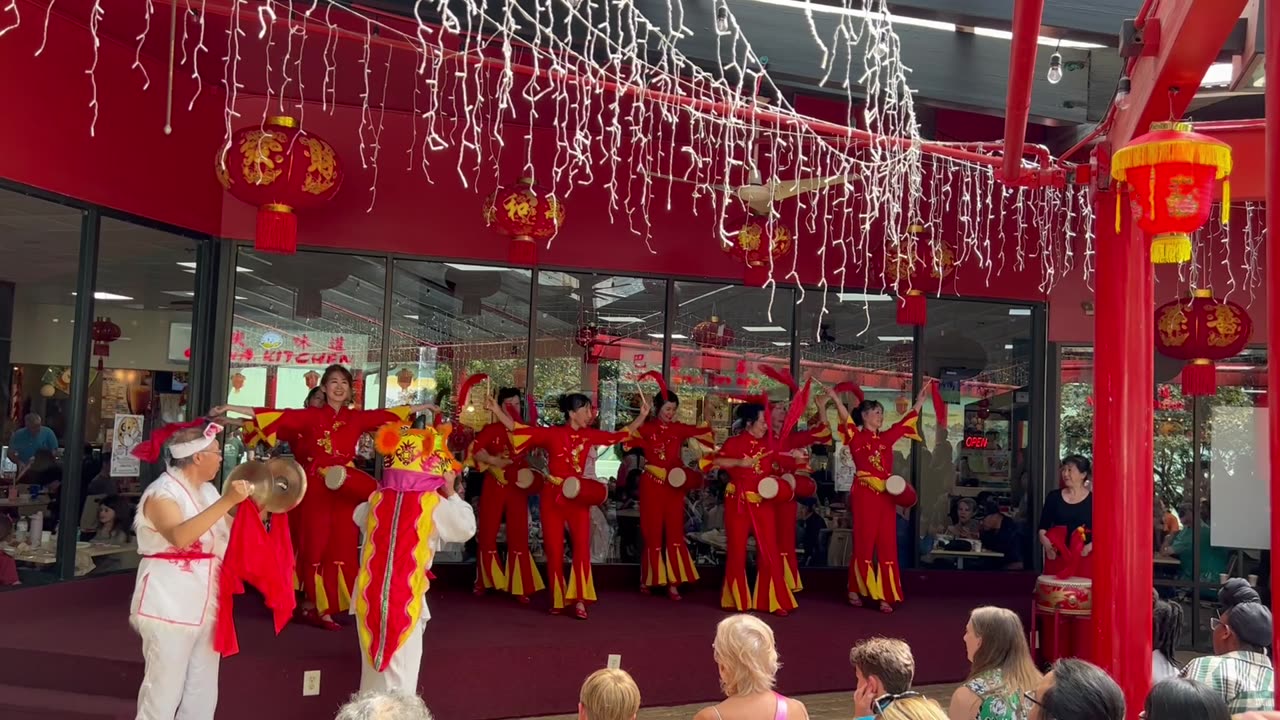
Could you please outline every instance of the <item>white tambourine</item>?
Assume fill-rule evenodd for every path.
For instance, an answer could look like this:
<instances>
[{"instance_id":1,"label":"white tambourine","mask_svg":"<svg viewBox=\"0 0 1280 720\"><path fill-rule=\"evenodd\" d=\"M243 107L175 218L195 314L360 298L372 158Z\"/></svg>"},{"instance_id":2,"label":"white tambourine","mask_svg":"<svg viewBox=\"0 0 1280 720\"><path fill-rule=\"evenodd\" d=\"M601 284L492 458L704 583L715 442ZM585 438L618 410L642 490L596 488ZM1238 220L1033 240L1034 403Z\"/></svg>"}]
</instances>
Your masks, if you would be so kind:
<instances>
[{"instance_id":1,"label":"white tambourine","mask_svg":"<svg viewBox=\"0 0 1280 720\"><path fill-rule=\"evenodd\" d=\"M906 481L902 476L896 475L892 475L885 480L885 490L891 495L898 496L905 492L907 487Z\"/></svg>"},{"instance_id":2,"label":"white tambourine","mask_svg":"<svg viewBox=\"0 0 1280 720\"><path fill-rule=\"evenodd\" d=\"M323 472L323 476L326 487L335 491L341 488L346 480L347 470L345 466L332 466L327 468Z\"/></svg>"}]
</instances>

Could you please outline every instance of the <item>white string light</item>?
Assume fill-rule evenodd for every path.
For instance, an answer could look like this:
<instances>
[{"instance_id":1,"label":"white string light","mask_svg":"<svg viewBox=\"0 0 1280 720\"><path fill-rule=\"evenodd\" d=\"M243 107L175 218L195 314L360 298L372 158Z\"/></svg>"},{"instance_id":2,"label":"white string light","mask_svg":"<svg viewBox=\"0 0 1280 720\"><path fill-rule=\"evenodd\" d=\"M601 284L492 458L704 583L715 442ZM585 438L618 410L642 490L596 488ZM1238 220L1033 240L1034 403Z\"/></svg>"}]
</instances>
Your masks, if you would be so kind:
<instances>
[{"instance_id":1,"label":"white string light","mask_svg":"<svg viewBox=\"0 0 1280 720\"><path fill-rule=\"evenodd\" d=\"M135 50L135 57L134 62L130 69L137 69L143 76L144 80L142 89L145 91L149 88L150 80L149 75L142 61L142 50L151 27L151 17L154 12L152 0L144 0L144 27L140 34L135 37L137 44Z\"/></svg>"}]
</instances>

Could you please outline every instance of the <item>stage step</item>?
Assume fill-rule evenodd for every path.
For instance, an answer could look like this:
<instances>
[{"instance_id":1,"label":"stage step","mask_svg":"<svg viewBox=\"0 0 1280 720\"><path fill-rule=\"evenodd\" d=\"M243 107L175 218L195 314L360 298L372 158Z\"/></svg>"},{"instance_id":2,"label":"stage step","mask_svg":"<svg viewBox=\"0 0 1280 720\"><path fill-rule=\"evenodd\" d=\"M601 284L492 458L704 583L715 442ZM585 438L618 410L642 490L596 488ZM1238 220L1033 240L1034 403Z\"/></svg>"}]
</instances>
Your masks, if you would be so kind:
<instances>
[{"instance_id":1,"label":"stage step","mask_svg":"<svg viewBox=\"0 0 1280 720\"><path fill-rule=\"evenodd\" d=\"M0 685L0 716L8 720L48 720L55 717L61 720L128 720L136 715L136 705L134 701L121 698L7 685Z\"/></svg>"}]
</instances>

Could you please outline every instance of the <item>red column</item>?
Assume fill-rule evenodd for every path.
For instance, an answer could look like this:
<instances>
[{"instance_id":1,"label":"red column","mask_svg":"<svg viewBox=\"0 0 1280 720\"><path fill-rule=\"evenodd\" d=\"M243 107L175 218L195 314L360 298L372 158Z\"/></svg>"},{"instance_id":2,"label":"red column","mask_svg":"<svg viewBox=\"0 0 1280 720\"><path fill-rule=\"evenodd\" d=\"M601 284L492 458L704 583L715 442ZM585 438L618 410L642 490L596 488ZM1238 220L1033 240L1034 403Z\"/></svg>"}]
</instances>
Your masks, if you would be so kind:
<instances>
[{"instance_id":1,"label":"red column","mask_svg":"<svg viewBox=\"0 0 1280 720\"><path fill-rule=\"evenodd\" d=\"M1266 336L1268 351L1268 413L1271 522L1271 581L1274 588L1275 578L1280 577L1280 510L1276 506L1280 496L1280 360L1276 355L1280 349L1280 243L1275 242L1273 232L1267 232L1265 251L1268 322ZM1266 219L1268 228L1280 228L1280 146L1280 81L1267 84L1265 100L1266 125L1265 142L1266 170ZM1271 78L1280 79L1280 0L1267 0L1264 7L1265 23L1265 70ZM1280 627L1276 627L1272 649L1280 647ZM1274 590L1271 597L1273 613L1278 609ZM1280 676L1277 676L1277 691L1280 691Z\"/></svg>"},{"instance_id":2,"label":"red column","mask_svg":"<svg viewBox=\"0 0 1280 720\"><path fill-rule=\"evenodd\" d=\"M1153 538L1151 528L1153 493L1154 278L1146 239L1127 219L1118 235L1113 228L1115 193L1099 193L1095 329L1094 514L1093 541L1094 569L1094 660L1114 678L1124 691L1130 718L1136 718L1150 687L1152 639Z\"/></svg>"}]
</instances>

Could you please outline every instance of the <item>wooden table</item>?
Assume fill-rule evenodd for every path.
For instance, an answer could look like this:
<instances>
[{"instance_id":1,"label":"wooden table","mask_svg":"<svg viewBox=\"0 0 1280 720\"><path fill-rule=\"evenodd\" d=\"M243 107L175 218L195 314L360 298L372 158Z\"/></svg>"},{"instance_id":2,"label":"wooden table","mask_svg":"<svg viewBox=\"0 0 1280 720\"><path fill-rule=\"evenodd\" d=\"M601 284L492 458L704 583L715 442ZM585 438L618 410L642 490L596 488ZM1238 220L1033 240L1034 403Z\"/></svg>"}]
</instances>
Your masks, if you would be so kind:
<instances>
[{"instance_id":1,"label":"wooden table","mask_svg":"<svg viewBox=\"0 0 1280 720\"><path fill-rule=\"evenodd\" d=\"M1001 559L1005 557L1003 553L988 550L972 551L933 550L923 558L927 560L948 559L954 559L957 565L957 569L963 569L963 564L966 559Z\"/></svg>"},{"instance_id":2,"label":"wooden table","mask_svg":"<svg viewBox=\"0 0 1280 720\"><path fill-rule=\"evenodd\" d=\"M56 548L44 548L20 550L15 546L6 544L2 546L4 552L14 558L15 562L37 566L48 566L56 563ZM89 543L87 547L81 548L77 546L77 554L83 553L92 558L125 553L137 553L137 548L135 544L119 545L96 543Z\"/></svg>"},{"instance_id":3,"label":"wooden table","mask_svg":"<svg viewBox=\"0 0 1280 720\"><path fill-rule=\"evenodd\" d=\"M1154 565L1176 566L1180 566L1181 563L1179 559L1175 557L1156 555L1153 559Z\"/></svg>"},{"instance_id":4,"label":"wooden table","mask_svg":"<svg viewBox=\"0 0 1280 720\"><path fill-rule=\"evenodd\" d=\"M0 498L0 511L12 510L16 510L20 517L30 515L36 512L46 510L51 501L47 496L41 496L34 499L27 497L20 497L16 499Z\"/></svg>"}]
</instances>

